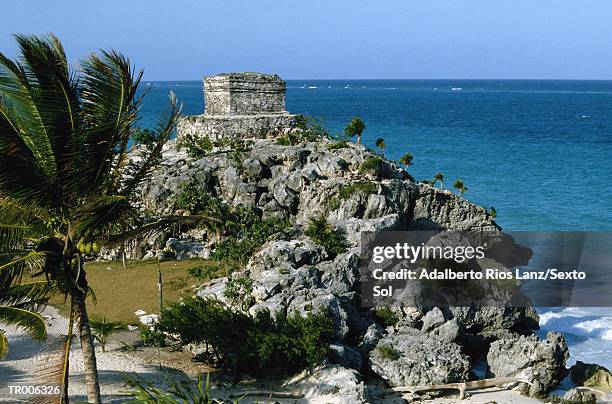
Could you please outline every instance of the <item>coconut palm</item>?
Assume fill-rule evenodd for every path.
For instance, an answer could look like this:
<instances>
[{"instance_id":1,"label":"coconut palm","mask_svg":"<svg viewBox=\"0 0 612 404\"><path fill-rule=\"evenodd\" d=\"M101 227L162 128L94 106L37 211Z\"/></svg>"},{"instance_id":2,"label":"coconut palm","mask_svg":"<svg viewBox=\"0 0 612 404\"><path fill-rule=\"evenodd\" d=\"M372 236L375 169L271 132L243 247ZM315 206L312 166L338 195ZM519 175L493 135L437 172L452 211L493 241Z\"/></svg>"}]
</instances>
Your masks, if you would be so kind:
<instances>
[{"instance_id":1,"label":"coconut palm","mask_svg":"<svg viewBox=\"0 0 612 404\"><path fill-rule=\"evenodd\" d=\"M357 144L361 144L361 138L362 134L366 127L365 123L358 117L353 117L349 123L345 128L345 136L352 137L357 136Z\"/></svg>"},{"instance_id":2,"label":"coconut palm","mask_svg":"<svg viewBox=\"0 0 612 404\"><path fill-rule=\"evenodd\" d=\"M378 147L380 150L382 155L384 156L384 151L386 147L386 146L385 142L383 138L378 138L375 143L376 147Z\"/></svg>"},{"instance_id":3,"label":"coconut palm","mask_svg":"<svg viewBox=\"0 0 612 404\"><path fill-rule=\"evenodd\" d=\"M63 388L62 402L67 402L68 368L68 354L72 339L72 324L76 322L82 350L89 402L100 403L100 395L94 346L85 301L90 292L84 264L88 254L94 254L94 242L110 247L144 236L181 220L184 224L187 219L173 216L145 219L135 205L136 191L160 162L162 148L174 131L180 110L172 94L170 111L162 118L145 145L139 148L139 159L129 159L128 146L133 135L138 131L137 122L141 99L136 93L143 71L135 71L126 57L112 50L92 54L79 65L79 74L69 66L60 41L53 35L43 37L15 35L21 56L15 62L0 53L0 226L12 234L27 234L27 242L21 246L22 252L2 266L16 280L30 267L35 269L67 298L71 306L63 366L60 371L52 375Z\"/></svg>"},{"instance_id":4,"label":"coconut palm","mask_svg":"<svg viewBox=\"0 0 612 404\"><path fill-rule=\"evenodd\" d=\"M459 196L463 196L468 190L463 181L464 180L458 179L454 182L454 189L455 187L458 191L458 194Z\"/></svg>"},{"instance_id":5,"label":"coconut palm","mask_svg":"<svg viewBox=\"0 0 612 404\"><path fill-rule=\"evenodd\" d=\"M404 164L405 166L405 171L407 171L408 167L413 164L412 163L413 159L413 155L410 153L406 153L399 159L400 164ZM383 143L384 145L384 141L383 139Z\"/></svg>"},{"instance_id":6,"label":"coconut palm","mask_svg":"<svg viewBox=\"0 0 612 404\"><path fill-rule=\"evenodd\" d=\"M491 215L491 217L495 219L497 216L497 212L495 208L496 207L491 206L489 214Z\"/></svg>"},{"instance_id":7,"label":"coconut palm","mask_svg":"<svg viewBox=\"0 0 612 404\"><path fill-rule=\"evenodd\" d=\"M442 172L439 172L435 174L433 184L435 187L435 183L438 182L440 183L440 188L442 191L443 187L444 175Z\"/></svg>"},{"instance_id":8,"label":"coconut palm","mask_svg":"<svg viewBox=\"0 0 612 404\"><path fill-rule=\"evenodd\" d=\"M106 345L110 340L113 335L118 332L126 329L126 326L120 323L116 322L111 322L105 317L100 321L92 320L90 323L93 333L94 339L99 342L102 349L102 352L106 352Z\"/></svg>"}]
</instances>

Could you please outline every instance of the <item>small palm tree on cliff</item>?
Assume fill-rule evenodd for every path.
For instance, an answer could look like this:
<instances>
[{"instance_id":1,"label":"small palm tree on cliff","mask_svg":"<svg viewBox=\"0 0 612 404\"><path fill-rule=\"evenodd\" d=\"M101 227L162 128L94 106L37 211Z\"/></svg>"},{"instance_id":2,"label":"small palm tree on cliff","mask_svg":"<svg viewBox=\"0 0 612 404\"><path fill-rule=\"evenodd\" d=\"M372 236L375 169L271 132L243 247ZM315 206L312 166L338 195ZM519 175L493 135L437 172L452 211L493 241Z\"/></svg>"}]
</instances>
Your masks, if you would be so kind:
<instances>
[{"instance_id":1,"label":"small palm tree on cliff","mask_svg":"<svg viewBox=\"0 0 612 404\"><path fill-rule=\"evenodd\" d=\"M495 219L497 216L497 212L495 208L496 207L491 206L489 213L491 216L491 217Z\"/></svg>"},{"instance_id":2,"label":"small palm tree on cliff","mask_svg":"<svg viewBox=\"0 0 612 404\"><path fill-rule=\"evenodd\" d=\"M375 143L376 147L378 147L381 152L381 153L384 157L384 151L386 147L386 146L385 142L383 138L378 138Z\"/></svg>"},{"instance_id":3,"label":"small palm tree on cliff","mask_svg":"<svg viewBox=\"0 0 612 404\"><path fill-rule=\"evenodd\" d=\"M357 144L361 144L361 138L363 131L367 128L364 122L361 118L357 117L353 117L350 122L346 126L344 131L346 136L351 137L357 136Z\"/></svg>"},{"instance_id":4,"label":"small palm tree on cliff","mask_svg":"<svg viewBox=\"0 0 612 404\"><path fill-rule=\"evenodd\" d=\"M454 188L456 188L459 196L463 196L468 190L463 181L464 180L458 179L454 182Z\"/></svg>"},{"instance_id":5,"label":"small palm tree on cliff","mask_svg":"<svg viewBox=\"0 0 612 404\"><path fill-rule=\"evenodd\" d=\"M405 166L405 171L407 171L409 166L413 165L412 164L413 159L413 155L410 153L406 153L400 158L399 162Z\"/></svg>"},{"instance_id":6,"label":"small palm tree on cliff","mask_svg":"<svg viewBox=\"0 0 612 404\"><path fill-rule=\"evenodd\" d=\"M444 175L442 172L439 172L435 174L433 184L431 184L435 186L436 182L439 182L440 184L440 188L442 191L443 187Z\"/></svg>"}]
</instances>

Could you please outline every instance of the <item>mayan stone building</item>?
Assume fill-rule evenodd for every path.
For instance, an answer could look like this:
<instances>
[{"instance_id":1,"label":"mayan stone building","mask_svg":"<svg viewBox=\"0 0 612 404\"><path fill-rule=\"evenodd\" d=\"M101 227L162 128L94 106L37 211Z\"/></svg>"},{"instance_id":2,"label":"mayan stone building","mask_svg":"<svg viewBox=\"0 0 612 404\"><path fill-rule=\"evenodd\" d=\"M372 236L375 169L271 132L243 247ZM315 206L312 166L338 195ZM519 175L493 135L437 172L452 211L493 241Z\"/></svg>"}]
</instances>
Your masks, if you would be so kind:
<instances>
[{"instance_id":1,"label":"mayan stone building","mask_svg":"<svg viewBox=\"0 0 612 404\"><path fill-rule=\"evenodd\" d=\"M285 95L286 87L285 83L279 76L256 73L228 73L204 78L205 113L201 115L184 117L178 125L178 138L188 135L208 137L213 140L232 137L237 138L261 138L270 137L280 133L285 129L295 126L295 115L289 114L285 109Z\"/></svg>"}]
</instances>

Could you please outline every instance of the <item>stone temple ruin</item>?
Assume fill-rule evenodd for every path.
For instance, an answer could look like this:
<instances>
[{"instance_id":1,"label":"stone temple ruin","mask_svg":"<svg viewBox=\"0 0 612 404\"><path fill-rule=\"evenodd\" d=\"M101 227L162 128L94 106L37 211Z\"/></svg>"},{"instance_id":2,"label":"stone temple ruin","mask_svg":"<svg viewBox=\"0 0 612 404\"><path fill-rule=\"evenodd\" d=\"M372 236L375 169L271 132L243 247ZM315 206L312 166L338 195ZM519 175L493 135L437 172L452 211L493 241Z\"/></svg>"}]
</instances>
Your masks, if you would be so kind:
<instances>
[{"instance_id":1,"label":"stone temple ruin","mask_svg":"<svg viewBox=\"0 0 612 404\"><path fill-rule=\"evenodd\" d=\"M284 130L295 126L295 116L285 111L285 99L286 83L277 75L254 73L225 73L204 78L205 113L201 115L183 117L177 128L179 138L184 136L207 137L213 140L219 140L223 138L263 138L275 136Z\"/></svg>"}]
</instances>

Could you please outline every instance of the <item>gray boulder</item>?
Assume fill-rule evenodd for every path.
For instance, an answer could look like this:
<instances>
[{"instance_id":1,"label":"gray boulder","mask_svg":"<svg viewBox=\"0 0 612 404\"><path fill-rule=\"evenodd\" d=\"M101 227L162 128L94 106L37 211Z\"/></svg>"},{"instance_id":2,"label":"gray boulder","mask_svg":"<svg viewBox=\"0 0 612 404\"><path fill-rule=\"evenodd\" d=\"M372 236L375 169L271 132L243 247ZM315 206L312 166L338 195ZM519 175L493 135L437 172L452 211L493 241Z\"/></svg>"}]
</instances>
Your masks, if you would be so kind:
<instances>
[{"instance_id":1,"label":"gray boulder","mask_svg":"<svg viewBox=\"0 0 612 404\"><path fill-rule=\"evenodd\" d=\"M305 371L287 380L282 386L289 391L300 391L305 395L304 398L307 402L333 404L359 404L368 402L366 387L359 372L353 369L349 369L338 365L325 364L311 371Z\"/></svg>"},{"instance_id":2,"label":"gray boulder","mask_svg":"<svg viewBox=\"0 0 612 404\"><path fill-rule=\"evenodd\" d=\"M565 375L565 364L569 356L567 345L563 336L559 333L549 332L545 340L541 340L536 336L521 336L515 335L509 338L499 340L492 343L487 356L488 370L489 375L493 377L523 377L534 383L525 390L532 397L542 397L552 389L558 385Z\"/></svg>"},{"instance_id":3,"label":"gray boulder","mask_svg":"<svg viewBox=\"0 0 612 404\"><path fill-rule=\"evenodd\" d=\"M594 392L587 390L579 388L574 388L567 391L564 395L561 402L564 404L596 404L597 398Z\"/></svg>"},{"instance_id":4,"label":"gray boulder","mask_svg":"<svg viewBox=\"0 0 612 404\"><path fill-rule=\"evenodd\" d=\"M362 366L362 357L360 353L354 349L342 344L333 343L329 345L329 349L328 356L332 363L341 365L345 367L354 369L361 370Z\"/></svg>"},{"instance_id":5,"label":"gray boulder","mask_svg":"<svg viewBox=\"0 0 612 404\"><path fill-rule=\"evenodd\" d=\"M369 362L373 371L384 379L392 386L415 386L431 384L439 384L465 381L469 378L470 364L468 357L461 352L460 346L454 343L445 341L436 336L423 334L416 330L412 333L398 333L389 335L379 340L375 349L370 352Z\"/></svg>"}]
</instances>

